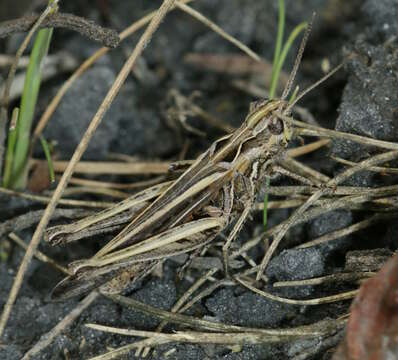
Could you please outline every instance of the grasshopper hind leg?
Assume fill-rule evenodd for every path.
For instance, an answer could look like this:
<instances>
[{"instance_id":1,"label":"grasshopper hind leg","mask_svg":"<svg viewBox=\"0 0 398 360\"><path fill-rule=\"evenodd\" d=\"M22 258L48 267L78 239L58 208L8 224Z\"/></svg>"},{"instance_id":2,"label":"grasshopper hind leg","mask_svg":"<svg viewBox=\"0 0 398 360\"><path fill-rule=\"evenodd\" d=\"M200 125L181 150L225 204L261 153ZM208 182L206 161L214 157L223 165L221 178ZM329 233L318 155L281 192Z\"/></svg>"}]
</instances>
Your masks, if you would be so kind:
<instances>
[{"instance_id":1,"label":"grasshopper hind leg","mask_svg":"<svg viewBox=\"0 0 398 360\"><path fill-rule=\"evenodd\" d=\"M239 193L244 189L244 193L242 195L238 195L236 200L233 198L235 197L234 190L234 183L233 181L230 190L230 195L226 197L226 203L229 203L225 207L230 208L230 213L234 207L234 202L238 199L241 203L242 201L243 209L232 229L229 234L225 243L222 248L223 254L223 258L224 272L226 277L230 278L229 267L229 257L228 252L231 245L234 240L241 230L245 222L249 216L254 202L255 195L255 191L256 187L254 181L259 176L258 171L258 163L254 163L252 167L251 173L249 177L242 176L241 181L241 186L237 187L241 189Z\"/></svg>"}]
</instances>

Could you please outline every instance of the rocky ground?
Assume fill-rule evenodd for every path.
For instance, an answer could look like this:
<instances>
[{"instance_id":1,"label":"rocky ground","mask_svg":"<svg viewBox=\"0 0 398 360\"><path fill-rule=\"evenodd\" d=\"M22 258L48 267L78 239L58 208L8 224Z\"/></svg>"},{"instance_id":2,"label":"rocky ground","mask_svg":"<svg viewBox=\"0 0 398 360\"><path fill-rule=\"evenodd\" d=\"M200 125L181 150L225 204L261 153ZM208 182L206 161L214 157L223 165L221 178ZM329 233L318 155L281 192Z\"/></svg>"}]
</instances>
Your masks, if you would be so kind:
<instances>
[{"instance_id":1,"label":"rocky ground","mask_svg":"<svg viewBox=\"0 0 398 360\"><path fill-rule=\"evenodd\" d=\"M176 10L167 17L146 50L136 72L129 78L90 144L84 159L102 160L110 158L112 153L121 153L147 159L175 159L181 151L188 136L190 142L187 157L192 158L220 135L220 131L193 119L192 124L208 134L205 139L176 130L164 117L169 90L176 89L187 96L198 90L202 96L196 101L207 110L234 125L241 122L253 97L233 87L232 81L243 76L210 71L188 64L183 57L190 53L207 53L220 54L236 52L234 47L186 14ZM286 34L299 22L310 19L314 11L318 14L298 77L303 88L322 76L321 61L326 58L335 65L350 51L359 55L339 73L306 97L300 105L307 107L322 126L389 141L398 141L398 3L394 0L341 1L337 0L286 1ZM347 312L349 301L313 307L281 304L261 297L240 287L225 287L214 292L193 309L191 314L235 325L264 328L277 328L309 324L329 317L335 318ZM0 346L0 359L17 360L77 304L77 299L61 303L48 302L48 294L63 275L35 259L30 267L6 330L5 339ZM128 53L137 40L136 35L108 54L77 81L62 101L45 132L46 138L56 140L59 159L69 159L87 125L117 74ZM381 248L391 252L398 248L397 235L398 227L392 223L382 223L371 228L317 247L281 251L271 262L266 272L272 281L299 280L336 273L344 268L346 251ZM34 359L85 359L131 342L129 337L103 333L84 327L85 322L153 331L159 321L101 298L91 305L74 324ZM193 6L266 59L271 61L277 25L277 0L232 0L228 1L196 0ZM153 359L164 359L169 350L175 348L166 359L301 359L305 352L311 359L328 359L344 334L340 333L327 341L319 339L268 345L247 345L238 349L224 346L175 344L159 346L151 355ZM84 16L104 25L120 30L158 6L159 2L133 2L111 0L89 2L69 1L61 4L62 10ZM140 282L127 295L142 302L168 310L190 284L189 278L177 282L178 263L169 259L165 264L161 277L151 276ZM349 210L338 210L291 230L284 245L295 244L345 227L365 216ZM362 160L376 151L340 139L308 160L310 165L331 176L341 171L341 166L323 161L330 154L354 161ZM66 50L81 62L99 46L77 34L66 31L56 31L50 53ZM0 307L4 304L24 252L16 246L0 264ZM40 249L63 264L92 253L92 246L82 244L54 249L43 243ZM3 222L29 210L39 210L41 205L2 196L0 217ZM336 293L348 289L342 285L332 288L307 286L279 291L280 295L293 298L319 297L326 293ZM361 172L346 183L355 186L376 186L396 183L396 176L382 176L376 173ZM38 107L39 114L66 79L64 75L43 84ZM238 242L248 241L261 226L261 214L255 214L242 233ZM13 55L21 37L13 37L2 43L2 50ZM287 217L287 210L270 212L270 226ZM290 51L285 69L291 69L296 51ZM255 83L261 75L252 73L243 77ZM31 229L19 233L27 242L33 233ZM133 352L125 359L135 359ZM0 232L3 239L8 233Z\"/></svg>"}]
</instances>

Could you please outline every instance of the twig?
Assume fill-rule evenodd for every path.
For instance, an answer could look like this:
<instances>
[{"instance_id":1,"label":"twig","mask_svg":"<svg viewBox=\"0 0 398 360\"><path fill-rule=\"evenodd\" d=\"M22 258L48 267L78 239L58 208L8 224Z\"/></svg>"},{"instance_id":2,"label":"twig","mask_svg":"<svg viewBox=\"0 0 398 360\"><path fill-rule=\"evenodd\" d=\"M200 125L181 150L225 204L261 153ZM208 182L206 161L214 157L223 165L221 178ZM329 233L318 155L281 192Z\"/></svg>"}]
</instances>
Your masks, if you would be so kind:
<instances>
[{"instance_id":1,"label":"twig","mask_svg":"<svg viewBox=\"0 0 398 360\"><path fill-rule=\"evenodd\" d=\"M87 19L71 14L57 12L52 14L42 21L38 28L64 28L75 31L95 41L99 42L108 47L113 48L117 47L120 41L118 34L115 30L104 28ZM30 15L16 19L0 23L0 39L4 38L16 33L25 32L29 30L39 17L38 15Z\"/></svg>"},{"instance_id":2,"label":"twig","mask_svg":"<svg viewBox=\"0 0 398 360\"><path fill-rule=\"evenodd\" d=\"M63 192L66 187L76 165L79 161L87 147L94 133L127 77L130 73L132 68L150 40L153 34L157 29L170 8L175 2L175 0L164 0L157 13L153 18L134 49L131 55L124 65L88 127L81 141L77 147L52 197L50 202L47 206L42 218L35 231L28 249L26 252L16 276L0 320L0 336L2 335L10 314L12 308L23 280L24 275L48 223Z\"/></svg>"},{"instance_id":3,"label":"twig","mask_svg":"<svg viewBox=\"0 0 398 360\"><path fill-rule=\"evenodd\" d=\"M66 316L49 332L41 336L40 340L25 354L22 360L26 360L30 359L51 344L54 339L67 328L80 316L82 312L90 306L97 298L99 294L95 290L88 295Z\"/></svg>"}]
</instances>

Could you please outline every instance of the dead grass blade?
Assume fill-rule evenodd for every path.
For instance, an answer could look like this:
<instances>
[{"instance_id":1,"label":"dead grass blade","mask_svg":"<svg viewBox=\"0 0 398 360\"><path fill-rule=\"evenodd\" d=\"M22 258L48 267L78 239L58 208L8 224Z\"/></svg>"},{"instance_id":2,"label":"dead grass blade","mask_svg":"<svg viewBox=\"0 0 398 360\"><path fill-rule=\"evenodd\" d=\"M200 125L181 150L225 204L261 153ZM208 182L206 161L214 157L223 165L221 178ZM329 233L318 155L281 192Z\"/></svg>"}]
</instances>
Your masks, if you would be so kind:
<instances>
[{"instance_id":1,"label":"dead grass blade","mask_svg":"<svg viewBox=\"0 0 398 360\"><path fill-rule=\"evenodd\" d=\"M126 175L149 174L165 174L169 171L170 162L123 162L83 161L79 161L76 166L74 173L85 174L105 174ZM69 162L67 161L53 161L54 172L63 172L67 169ZM40 165L47 162L44 160L39 160L33 159L31 162L32 165Z\"/></svg>"},{"instance_id":2,"label":"dead grass blade","mask_svg":"<svg viewBox=\"0 0 398 360\"><path fill-rule=\"evenodd\" d=\"M249 282L242 280L242 278L235 278L237 282L246 288L259 295L265 298L287 304L294 305L300 305L304 306L311 305L318 305L330 303L340 301L351 299L355 297L359 290L354 290L335 295L327 296L319 298L313 299L298 300L285 298L266 292L262 290L258 289L250 284Z\"/></svg>"},{"instance_id":3,"label":"dead grass blade","mask_svg":"<svg viewBox=\"0 0 398 360\"><path fill-rule=\"evenodd\" d=\"M115 204L112 202L104 202L79 200L69 199L60 199L58 203L61 205L64 205L76 207L83 207L96 208L100 209L103 208L107 208ZM27 199L33 201L41 203L46 204L50 203L51 197L40 195L36 195L28 193L15 191L0 187L0 193L5 194L10 196L14 196Z\"/></svg>"}]
</instances>

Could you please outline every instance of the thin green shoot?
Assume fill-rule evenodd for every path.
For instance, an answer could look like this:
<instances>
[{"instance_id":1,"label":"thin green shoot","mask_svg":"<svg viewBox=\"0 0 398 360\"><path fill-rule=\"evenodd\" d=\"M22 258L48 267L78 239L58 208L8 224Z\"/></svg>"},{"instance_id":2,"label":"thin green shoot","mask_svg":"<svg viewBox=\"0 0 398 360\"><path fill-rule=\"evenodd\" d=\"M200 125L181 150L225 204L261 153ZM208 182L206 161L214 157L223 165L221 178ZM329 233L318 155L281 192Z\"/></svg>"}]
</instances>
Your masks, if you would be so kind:
<instances>
[{"instance_id":1,"label":"thin green shoot","mask_svg":"<svg viewBox=\"0 0 398 360\"><path fill-rule=\"evenodd\" d=\"M267 227L268 215L267 217L268 201L268 190L270 186L270 178L268 177L266 177L265 184L265 192L263 204L264 204L263 217L263 226L265 230Z\"/></svg>"},{"instance_id":2,"label":"thin green shoot","mask_svg":"<svg viewBox=\"0 0 398 360\"><path fill-rule=\"evenodd\" d=\"M48 51L53 29L41 29L38 33L35 40L28 67L22 95L21 104L16 130L16 142L13 157L11 174L8 185L15 189L21 189L25 187L27 175L26 166L30 143L30 133L40 86L43 63Z\"/></svg>"},{"instance_id":3,"label":"thin green shoot","mask_svg":"<svg viewBox=\"0 0 398 360\"><path fill-rule=\"evenodd\" d=\"M51 183L55 182L55 173L53 163L51 157L50 148L48 143L43 136L40 136L40 140L45 156L47 161L50 179Z\"/></svg>"},{"instance_id":4,"label":"thin green shoot","mask_svg":"<svg viewBox=\"0 0 398 360\"><path fill-rule=\"evenodd\" d=\"M302 22L293 29L286 42L275 66L274 64L272 72L276 75L272 76L273 80L271 84L269 94L270 98L273 98L275 95L276 89L280 74L282 68L285 61L287 55L293 43L300 33L307 27L308 23L306 22Z\"/></svg>"},{"instance_id":5,"label":"thin green shoot","mask_svg":"<svg viewBox=\"0 0 398 360\"><path fill-rule=\"evenodd\" d=\"M5 165L3 179L3 186L8 188L10 180L12 168L14 151L15 147L16 139L16 129L19 113L19 108L14 108L12 115L11 122L9 128L7 142L7 148L5 161Z\"/></svg>"},{"instance_id":6,"label":"thin green shoot","mask_svg":"<svg viewBox=\"0 0 398 360\"><path fill-rule=\"evenodd\" d=\"M289 50L297 37L307 26L307 22L303 22L297 25L290 34L282 50L282 46L285 23L285 4L284 0L279 0L278 30L275 48L271 78L271 82L269 92L269 98L273 99L275 96L277 86L282 68ZM263 226L266 230L268 215L267 217L268 194L267 190L270 185L270 180L267 176L265 186L264 204L263 217ZM289 101L294 101L298 91L298 87L296 87Z\"/></svg>"},{"instance_id":7,"label":"thin green shoot","mask_svg":"<svg viewBox=\"0 0 398 360\"><path fill-rule=\"evenodd\" d=\"M292 104L295 100L299 91L299 86L297 85L294 90L289 100L289 104Z\"/></svg>"},{"instance_id":8,"label":"thin green shoot","mask_svg":"<svg viewBox=\"0 0 398 360\"><path fill-rule=\"evenodd\" d=\"M272 87L272 84L277 84L279 75L273 70L276 69L276 64L278 64L282 47L283 38L285 25L285 5L284 0L279 0L279 4L278 25L278 29L275 47L274 53L273 64L272 70L271 79L270 98L274 98L276 85L274 85L275 88Z\"/></svg>"}]
</instances>

